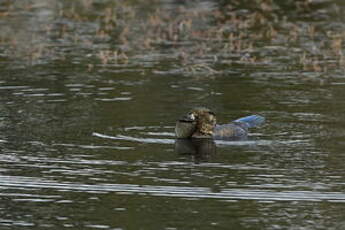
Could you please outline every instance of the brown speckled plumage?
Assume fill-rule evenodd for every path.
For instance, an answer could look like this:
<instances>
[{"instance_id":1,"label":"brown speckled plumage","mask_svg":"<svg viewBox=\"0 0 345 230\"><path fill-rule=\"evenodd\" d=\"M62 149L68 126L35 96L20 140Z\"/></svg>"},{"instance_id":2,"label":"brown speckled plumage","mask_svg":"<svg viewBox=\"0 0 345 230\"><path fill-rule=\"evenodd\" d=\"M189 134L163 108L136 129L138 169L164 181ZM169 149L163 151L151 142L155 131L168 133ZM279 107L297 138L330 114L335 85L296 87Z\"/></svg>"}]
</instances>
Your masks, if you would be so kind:
<instances>
[{"instance_id":1,"label":"brown speckled plumage","mask_svg":"<svg viewBox=\"0 0 345 230\"><path fill-rule=\"evenodd\" d=\"M229 123L220 125L216 124L216 117L214 113L210 110L206 108L202 107L198 107L193 109L186 115L176 122L175 132L177 138L202 138L225 139L227 140L232 139L244 138L247 137L248 129L249 128L255 127L261 124L265 121L264 117L257 115L253 115L241 118Z\"/></svg>"},{"instance_id":2,"label":"brown speckled plumage","mask_svg":"<svg viewBox=\"0 0 345 230\"><path fill-rule=\"evenodd\" d=\"M197 122L196 127L196 132L192 135L195 136L212 136L213 134L214 128L216 124L216 119L215 114L208 109L203 107L199 107L194 109L190 112L196 117Z\"/></svg>"},{"instance_id":3,"label":"brown speckled plumage","mask_svg":"<svg viewBox=\"0 0 345 230\"><path fill-rule=\"evenodd\" d=\"M192 137L203 138L211 138L216 124L216 119L215 114L208 109L203 107L199 107L191 110L188 114L184 116L176 122L175 133L177 138L188 138Z\"/></svg>"}]
</instances>

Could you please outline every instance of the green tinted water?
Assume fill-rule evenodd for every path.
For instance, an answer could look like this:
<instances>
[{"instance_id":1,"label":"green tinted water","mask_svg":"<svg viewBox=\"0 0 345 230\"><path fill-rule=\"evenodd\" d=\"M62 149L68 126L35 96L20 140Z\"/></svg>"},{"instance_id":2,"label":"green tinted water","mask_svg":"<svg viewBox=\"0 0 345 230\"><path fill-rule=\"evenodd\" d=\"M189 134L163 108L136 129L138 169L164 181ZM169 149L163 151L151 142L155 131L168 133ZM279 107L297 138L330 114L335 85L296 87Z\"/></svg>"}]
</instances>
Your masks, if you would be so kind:
<instances>
[{"instance_id":1,"label":"green tinted water","mask_svg":"<svg viewBox=\"0 0 345 230\"><path fill-rule=\"evenodd\" d=\"M344 24L341 1L294 2L236 1L231 4L213 1L198 1L186 3L179 1L81 1L9 1L0 3L0 198L0 229L7 229L284 229L342 229L344 225L344 122L342 118L345 111L342 45ZM217 142L205 149L197 149L190 143L186 147L194 153L190 154L175 148L174 127L175 120L191 108L200 105L209 107L216 112L219 122L224 123L252 113L264 115L267 121L263 127L252 130L248 140L233 142Z\"/></svg>"}]
</instances>

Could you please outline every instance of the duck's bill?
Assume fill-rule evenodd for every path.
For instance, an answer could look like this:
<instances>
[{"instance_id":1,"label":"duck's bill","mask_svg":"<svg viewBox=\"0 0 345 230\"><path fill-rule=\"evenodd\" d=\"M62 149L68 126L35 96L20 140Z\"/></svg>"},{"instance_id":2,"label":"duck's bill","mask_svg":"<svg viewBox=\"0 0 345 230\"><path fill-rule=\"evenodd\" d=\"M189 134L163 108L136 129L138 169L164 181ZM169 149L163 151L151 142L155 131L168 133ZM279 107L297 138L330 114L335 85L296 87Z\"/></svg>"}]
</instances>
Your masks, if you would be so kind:
<instances>
[{"instance_id":1,"label":"duck's bill","mask_svg":"<svg viewBox=\"0 0 345 230\"><path fill-rule=\"evenodd\" d=\"M196 118L195 118L194 114L190 113L191 114L188 114L184 116L179 119L180 122L194 122Z\"/></svg>"}]
</instances>

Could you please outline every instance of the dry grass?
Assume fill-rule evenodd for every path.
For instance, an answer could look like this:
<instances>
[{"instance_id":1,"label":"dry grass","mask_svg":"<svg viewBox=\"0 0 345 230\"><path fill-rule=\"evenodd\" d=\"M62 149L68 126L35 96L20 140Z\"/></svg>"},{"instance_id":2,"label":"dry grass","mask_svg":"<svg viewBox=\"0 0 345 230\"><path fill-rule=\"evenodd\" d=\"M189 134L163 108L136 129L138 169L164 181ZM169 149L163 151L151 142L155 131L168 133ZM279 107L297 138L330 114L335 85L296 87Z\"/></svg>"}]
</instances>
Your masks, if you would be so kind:
<instances>
[{"instance_id":1,"label":"dry grass","mask_svg":"<svg viewBox=\"0 0 345 230\"><path fill-rule=\"evenodd\" d=\"M19 32L8 27L8 32L0 32L0 46L5 49L8 58L28 60L29 64L41 59L55 59L64 60L69 53L60 48L60 44L77 49L86 50L96 58L91 65L87 65L89 70L95 68L98 59L99 64L105 65L130 63L135 56L144 54L159 53L168 60L172 60L187 74L218 74L223 72L224 68L231 68L235 65L246 66L266 64L283 64L290 65L292 69L299 69L305 71L324 72L336 68L345 70L343 50L344 33L326 25L333 21L310 20L316 13L334 15L333 9L309 0L297 1L289 7L294 10L287 10L269 0L261 0L251 1L247 8L243 6L243 1L238 1L222 6L210 3L208 8L190 4L182 4L168 7L157 1L150 2L144 1L105 1L101 3L91 0L62 1L62 4L45 4L27 0L20 4L9 1L1 5L0 20L4 23L9 22L9 25L17 20L23 32ZM42 8L47 8L50 13L46 20L36 22L32 18L38 15ZM290 61L284 64L274 60L282 56L288 56ZM280 48L272 54L272 46ZM25 16L24 12L29 12L32 16ZM35 35L27 39L30 33ZM341 12L336 5L336 11ZM302 21L303 16L308 19Z\"/></svg>"}]
</instances>

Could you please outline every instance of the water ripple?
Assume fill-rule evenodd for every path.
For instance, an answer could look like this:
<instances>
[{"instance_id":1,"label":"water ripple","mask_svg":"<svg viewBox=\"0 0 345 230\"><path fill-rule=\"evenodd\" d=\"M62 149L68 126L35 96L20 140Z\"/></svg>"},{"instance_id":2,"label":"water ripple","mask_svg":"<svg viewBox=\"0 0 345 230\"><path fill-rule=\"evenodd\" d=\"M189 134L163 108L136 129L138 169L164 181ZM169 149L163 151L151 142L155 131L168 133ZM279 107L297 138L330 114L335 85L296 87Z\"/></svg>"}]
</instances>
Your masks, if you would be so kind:
<instances>
[{"instance_id":1,"label":"water ripple","mask_svg":"<svg viewBox=\"0 0 345 230\"><path fill-rule=\"evenodd\" d=\"M270 140L237 140L231 141L225 140L215 140L215 143L219 146L239 146L256 145L269 146L275 144L305 144L309 142L309 140L303 140L298 139L294 140L274 140L276 141ZM107 139L118 140L128 141L135 142L143 143L162 144L174 144L176 140L174 139L151 138L132 137L130 136L120 135L112 136L95 132L93 132L92 135L98 137ZM172 136L171 134L167 135L167 133L163 133L163 135L168 136ZM148 133L151 134L153 133Z\"/></svg>"},{"instance_id":2,"label":"water ripple","mask_svg":"<svg viewBox=\"0 0 345 230\"><path fill-rule=\"evenodd\" d=\"M147 143L168 144L174 144L176 140L172 139L167 139L149 138L138 138L127 136L122 135L112 136L107 135L94 132L92 135L97 137L109 139L118 140L132 141L136 142Z\"/></svg>"},{"instance_id":3,"label":"water ripple","mask_svg":"<svg viewBox=\"0 0 345 230\"><path fill-rule=\"evenodd\" d=\"M58 183L54 181L44 181L40 179L25 177L20 177L0 176L1 181L0 185L4 187L13 188L20 188L51 189L67 191L92 192L114 192L122 194L130 194L169 197L192 198L222 199L239 200L252 200L287 201L312 201L316 202L325 201L330 201L345 202L345 193L335 192L300 191L282 191L250 189L232 188L234 189L224 189L217 192L212 191L212 189L205 187L168 186L141 185L127 184L92 184L64 183Z\"/></svg>"}]
</instances>

